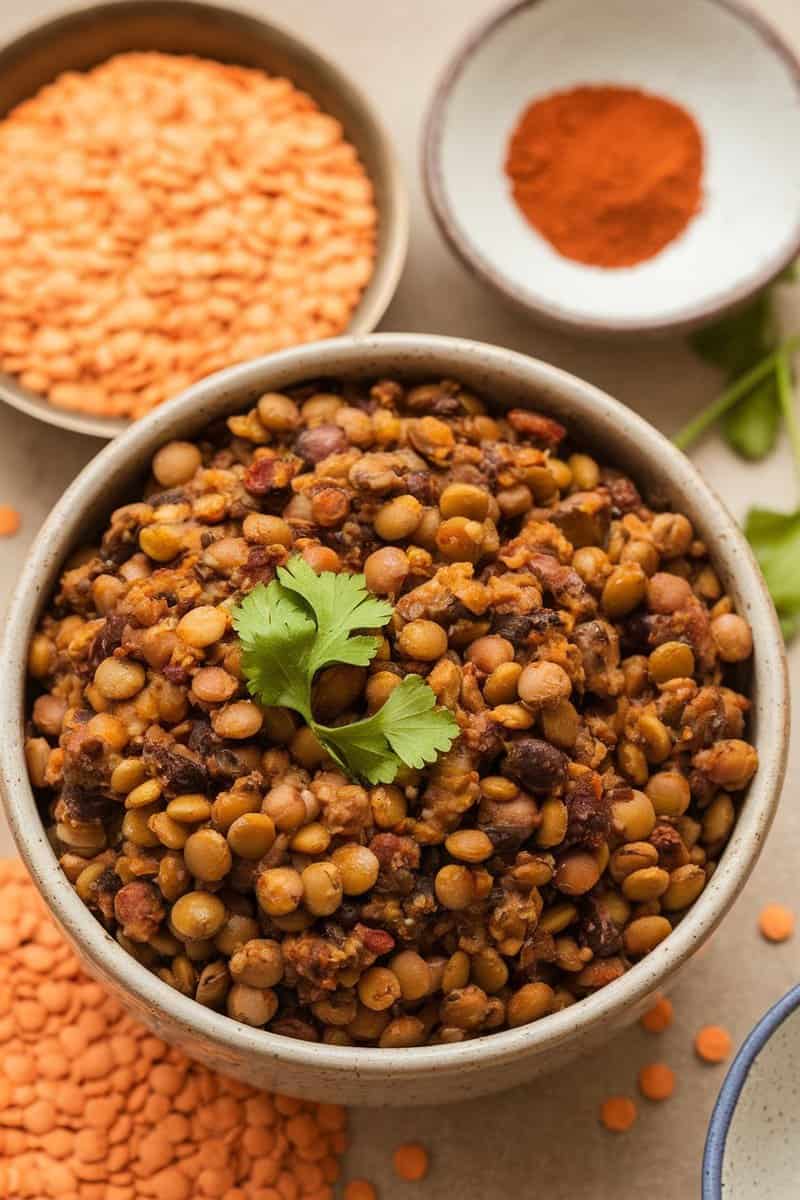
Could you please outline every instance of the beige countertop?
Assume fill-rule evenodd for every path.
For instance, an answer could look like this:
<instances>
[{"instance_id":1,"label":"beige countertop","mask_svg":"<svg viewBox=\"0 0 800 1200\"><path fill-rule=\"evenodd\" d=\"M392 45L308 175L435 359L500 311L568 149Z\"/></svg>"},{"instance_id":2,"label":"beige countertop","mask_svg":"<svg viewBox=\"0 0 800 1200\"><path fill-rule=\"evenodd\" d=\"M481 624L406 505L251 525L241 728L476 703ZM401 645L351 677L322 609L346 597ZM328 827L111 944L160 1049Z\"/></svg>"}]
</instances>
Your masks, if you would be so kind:
<instances>
[{"instance_id":1,"label":"beige countertop","mask_svg":"<svg viewBox=\"0 0 800 1200\"><path fill-rule=\"evenodd\" d=\"M692 1058L691 1041L696 1028L711 1021L727 1024L738 1043L760 1015L800 977L800 940L768 948L755 933L756 914L767 899L798 904L796 860L800 823L793 792L800 779L800 743L795 736L782 809L755 874L710 947L690 967L675 989L676 1026L661 1038L650 1037L637 1028L618 1036L607 1048L525 1088L484 1100L440 1109L356 1112L348 1172L375 1180L383 1200L401 1200L414 1194L437 1200L456 1194L467 1200L499 1200L503 1197L546 1195L552 1200L606 1200L647 1194L649 1200L688 1200L698 1194L701 1157L707 1122L723 1073L721 1068L703 1068ZM400 0L376 5L373 0L237 1L238 6L271 17L316 44L355 78L381 109L403 159L412 195L412 241L407 270L382 328L459 334L505 345L548 359L597 383L670 432L714 391L717 380L680 342L609 347L543 332L507 308L454 261L437 233L425 204L418 172L418 138L423 111L445 60L471 27L497 6L489 0ZM16 538L0 540L0 612L12 590L26 549L56 497L101 444L43 426L0 405L0 503L14 504L23 514L23 528ZM786 447L764 464L745 466L713 437L698 450L695 461L738 516L753 500L784 507L793 491ZM641 1105L638 1123L622 1140L605 1133L595 1119L600 1100L609 1093L633 1093L638 1066L658 1056L678 1070L677 1094L666 1106ZM408 1138L424 1141L432 1152L432 1170L424 1187L394 1182L390 1166L391 1148ZM61 0L0 0L0 40L60 10ZM752 5L777 24L800 51L800 7L795 0L760 0ZM800 643L791 652L793 687L800 687ZM0 854L12 851L0 817Z\"/></svg>"}]
</instances>

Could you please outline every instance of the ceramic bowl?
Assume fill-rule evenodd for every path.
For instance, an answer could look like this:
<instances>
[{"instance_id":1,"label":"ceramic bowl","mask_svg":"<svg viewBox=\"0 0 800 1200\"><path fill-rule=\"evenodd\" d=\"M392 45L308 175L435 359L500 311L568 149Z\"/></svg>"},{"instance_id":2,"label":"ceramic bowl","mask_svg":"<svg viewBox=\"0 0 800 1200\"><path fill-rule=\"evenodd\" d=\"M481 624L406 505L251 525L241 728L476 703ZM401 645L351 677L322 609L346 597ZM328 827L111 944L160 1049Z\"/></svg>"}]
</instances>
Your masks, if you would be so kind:
<instances>
[{"instance_id":1,"label":"ceramic bowl","mask_svg":"<svg viewBox=\"0 0 800 1200\"><path fill-rule=\"evenodd\" d=\"M679 4L644 4L636 0L524 0L501 12L468 38L446 71L433 100L424 138L424 171L430 203L446 240L469 268L541 321L576 331L600 334L666 333L689 329L734 307L772 280L800 251L800 158L785 151L800 140L800 61L774 31L752 13L727 0L686 0ZM519 213L503 170L509 135L531 100L579 85L611 83L639 88L676 101L691 112L701 127L705 146L704 207L682 235L652 259L632 268L610 270L587 266L560 256Z\"/></svg>"},{"instance_id":2,"label":"ceramic bowl","mask_svg":"<svg viewBox=\"0 0 800 1200\"><path fill-rule=\"evenodd\" d=\"M769 597L748 546L732 517L682 453L635 413L587 383L549 365L500 348L454 338L411 334L381 334L319 342L234 367L203 381L133 425L88 464L55 507L36 540L14 592L1 653L4 677L0 697L0 788L17 845L47 903L90 970L112 988L130 1009L160 1035L214 1068L264 1086L299 1095L353 1104L400 1105L454 1101L516 1085L608 1039L614 1030L634 1020L711 933L738 894L757 859L777 805L785 763L788 716L784 646ZM152 975L113 940L83 905L59 867L44 831L28 780L23 753L26 647L68 553L106 523L111 509L138 495L153 452L168 439L193 437L210 421L249 407L260 394L321 377L386 377L457 378L501 407L509 403L546 411L575 431L580 443L631 474L654 502L673 503L688 514L713 553L716 569L753 629L757 649L748 690L753 699L751 732L761 761L731 840L704 892L671 935L621 979L579 1003L530 1025L460 1044L393 1050L342 1047L297 1041L241 1025L186 998Z\"/></svg>"},{"instance_id":3,"label":"ceramic bowl","mask_svg":"<svg viewBox=\"0 0 800 1200\"><path fill-rule=\"evenodd\" d=\"M356 148L373 184L379 217L377 253L373 273L347 328L353 334L370 332L378 324L397 287L406 257L409 221L407 193L391 139L362 93L341 71L310 46L267 21L225 7L185 0L123 0L112 3L87 5L34 28L0 50L0 118L66 70L87 70L117 53L147 50L202 56L283 75L312 96L323 110L342 122L346 136ZM21 386L15 378L0 373L0 399L38 419L57 426L103 438L116 437L130 422L62 410Z\"/></svg>"},{"instance_id":4,"label":"ceramic bowl","mask_svg":"<svg viewBox=\"0 0 800 1200\"><path fill-rule=\"evenodd\" d=\"M724 1082L711 1119L705 1151L703 1173L703 1200L787 1200L796 1195L800 1176L800 1140L796 1134L800 1117L800 986L796 986L758 1022L737 1055Z\"/></svg>"}]
</instances>

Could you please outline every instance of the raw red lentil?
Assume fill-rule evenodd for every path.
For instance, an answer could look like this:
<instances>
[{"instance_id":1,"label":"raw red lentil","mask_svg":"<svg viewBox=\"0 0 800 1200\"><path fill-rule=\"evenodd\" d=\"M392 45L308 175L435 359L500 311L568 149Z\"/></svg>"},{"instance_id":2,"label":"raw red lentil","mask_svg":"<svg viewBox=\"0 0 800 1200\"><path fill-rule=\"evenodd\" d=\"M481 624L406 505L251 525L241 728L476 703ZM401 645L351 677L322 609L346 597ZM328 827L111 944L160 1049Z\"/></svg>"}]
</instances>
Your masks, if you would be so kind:
<instances>
[{"instance_id":1,"label":"raw red lentil","mask_svg":"<svg viewBox=\"0 0 800 1200\"><path fill-rule=\"evenodd\" d=\"M114 998L82 974L78 961L54 925L20 862L0 860L0 991L4 997L0 1045L0 1195L41 1200L95 1200L99 1194L109 1200L181 1200L249 1196L288 1200L331 1200L343 1150L346 1112L338 1106L313 1104L263 1092L208 1071L156 1037L126 1013Z\"/></svg>"},{"instance_id":2,"label":"raw red lentil","mask_svg":"<svg viewBox=\"0 0 800 1200\"><path fill-rule=\"evenodd\" d=\"M623 1096L615 1096L607 1098L602 1104L600 1111L600 1120L609 1132L620 1133L626 1132L635 1122L637 1115L636 1105L631 1098Z\"/></svg>"},{"instance_id":3,"label":"raw red lentil","mask_svg":"<svg viewBox=\"0 0 800 1200\"><path fill-rule=\"evenodd\" d=\"M757 768L756 750L746 741L747 698L733 688L743 665L720 658L701 584L710 557L685 516L649 509L631 479L568 447L564 428L543 415L518 408L495 418L488 403L453 380L412 384L384 380L313 382L258 398L252 409L187 442L159 448L142 498L115 511L100 540L66 571L31 643L27 762L61 866L97 918L145 967L199 1002L279 1034L342 1045L404 1046L455 1042L538 1020L612 983L665 938L701 893L734 826L739 796ZM395 611L369 668L334 664L314 681L312 703L329 724L377 711L405 674L422 674L440 703L454 711L462 733L427 771L403 770L391 784L368 787L342 774L294 710L260 707L247 693L231 612L238 600L297 554L318 570L366 572L371 590L391 599ZM521 487L530 503L506 505L503 494Z\"/></svg>"},{"instance_id":4,"label":"raw red lentil","mask_svg":"<svg viewBox=\"0 0 800 1200\"><path fill-rule=\"evenodd\" d=\"M700 1029L696 1035L694 1042L695 1050L699 1058L708 1063L715 1064L722 1062L730 1055L733 1045L731 1036L725 1028L715 1025L709 1025Z\"/></svg>"},{"instance_id":5,"label":"raw red lentil","mask_svg":"<svg viewBox=\"0 0 800 1200\"><path fill-rule=\"evenodd\" d=\"M0 287L0 367L58 407L120 417L137 417L196 380L226 365L344 330L373 271L377 217L371 183L339 124L285 78L205 59L157 53L125 53L85 72L66 72L0 121L0 185L6 200L0 224L4 269ZM157 469L166 487L182 482L183 456L173 449ZM260 435L264 415L254 414L249 428Z\"/></svg>"},{"instance_id":6,"label":"raw red lentil","mask_svg":"<svg viewBox=\"0 0 800 1200\"><path fill-rule=\"evenodd\" d=\"M777 904L770 904L763 908L759 916L759 928L763 937L770 942L780 942L785 941L792 937L795 926L795 916L793 911L785 905Z\"/></svg>"},{"instance_id":7,"label":"raw red lentil","mask_svg":"<svg viewBox=\"0 0 800 1200\"><path fill-rule=\"evenodd\" d=\"M673 1003L666 997L660 996L653 1005L640 1019L640 1023L647 1032L654 1033L662 1033L672 1025L674 1017Z\"/></svg>"}]
</instances>

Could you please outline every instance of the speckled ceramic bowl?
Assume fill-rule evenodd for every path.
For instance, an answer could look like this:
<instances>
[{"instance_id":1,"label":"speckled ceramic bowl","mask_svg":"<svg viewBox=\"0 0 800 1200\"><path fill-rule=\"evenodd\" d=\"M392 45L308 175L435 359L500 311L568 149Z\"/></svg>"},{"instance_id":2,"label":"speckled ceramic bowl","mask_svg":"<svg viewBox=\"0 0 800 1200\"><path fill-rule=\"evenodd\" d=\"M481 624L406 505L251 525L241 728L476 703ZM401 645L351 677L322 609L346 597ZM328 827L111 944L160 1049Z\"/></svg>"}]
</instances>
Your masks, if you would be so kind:
<instances>
[{"instance_id":1,"label":"speckled ceramic bowl","mask_svg":"<svg viewBox=\"0 0 800 1200\"><path fill-rule=\"evenodd\" d=\"M68 489L39 534L14 593L2 651L4 679L0 695L0 780L9 820L20 851L44 897L91 972L111 987L133 1012L161 1036L212 1067L257 1084L308 1097L369 1105L402 1105L459 1100L516 1085L606 1040L617 1028L632 1021L708 937L735 899L759 855L777 805L787 748L788 705L784 649L774 611L747 543L730 515L683 454L640 417L591 385L551 366L504 349L452 338L411 334L386 334L321 342L234 367L200 383L134 425L96 456ZM137 494L154 451L168 439L193 437L210 421L250 406L258 396L312 378L397 375L408 378L454 377L501 405L527 406L552 414L572 429L583 445L632 474L650 500L672 503L687 513L711 549L717 570L753 628L756 652L750 689L754 704L751 730L761 761L730 842L708 886L674 932L646 958L606 989L534 1024L459 1044L395 1050L348 1048L297 1041L241 1025L176 992L137 963L107 933L84 906L61 871L43 830L22 756L26 647L68 553L105 523L112 508Z\"/></svg>"},{"instance_id":2,"label":"speckled ceramic bowl","mask_svg":"<svg viewBox=\"0 0 800 1200\"><path fill-rule=\"evenodd\" d=\"M800 986L796 986L765 1014L745 1041L725 1079L711 1119L705 1152L703 1174L703 1200L792 1200L800 1187L800 1040Z\"/></svg>"}]
</instances>

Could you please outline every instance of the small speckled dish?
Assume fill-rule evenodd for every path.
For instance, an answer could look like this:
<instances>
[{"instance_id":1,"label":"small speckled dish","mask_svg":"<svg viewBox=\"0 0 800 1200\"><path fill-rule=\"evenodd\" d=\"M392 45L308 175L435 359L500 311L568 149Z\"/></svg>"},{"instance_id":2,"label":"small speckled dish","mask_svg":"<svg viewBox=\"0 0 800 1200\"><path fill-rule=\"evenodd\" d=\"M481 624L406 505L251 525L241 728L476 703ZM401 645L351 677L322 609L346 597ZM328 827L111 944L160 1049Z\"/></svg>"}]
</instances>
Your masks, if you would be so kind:
<instances>
[{"instance_id":1,"label":"small speckled dish","mask_svg":"<svg viewBox=\"0 0 800 1200\"><path fill-rule=\"evenodd\" d=\"M800 1121L800 986L796 986L760 1020L741 1048L725 1080L712 1116L705 1149L702 1200L787 1200L800 1194L800 1139L797 1132Z\"/></svg>"},{"instance_id":2,"label":"small speckled dish","mask_svg":"<svg viewBox=\"0 0 800 1200\"><path fill-rule=\"evenodd\" d=\"M638 0L523 0L491 19L458 50L434 96L424 137L423 160L428 197L445 238L469 268L542 322L596 335L666 334L693 328L736 306L772 280L800 251L800 157L786 148L800 143L800 60L764 21L732 0L685 0L678 4L643 4ZM689 111L701 127L705 148L703 208L682 234L655 257L634 267L611 270L583 265L560 256L517 210L503 169L508 141L518 118L532 100L582 84L614 84L639 88L675 101Z\"/></svg>"},{"instance_id":3,"label":"small speckled dish","mask_svg":"<svg viewBox=\"0 0 800 1200\"><path fill-rule=\"evenodd\" d=\"M407 192L389 135L357 86L318 52L280 28L258 18L229 8L187 0L118 0L112 3L87 4L34 28L0 50L0 118L65 71L86 71L116 54L130 51L153 50L173 54L189 54L259 69L275 75L284 75L315 99L323 111L340 120L347 138L356 148L372 182L379 219L377 253L372 275L348 326L347 333L367 333L377 326L397 287L406 257L409 221ZM0 400L46 423L101 438L115 438L130 422L60 409L22 386L12 376L0 373Z\"/></svg>"}]
</instances>

